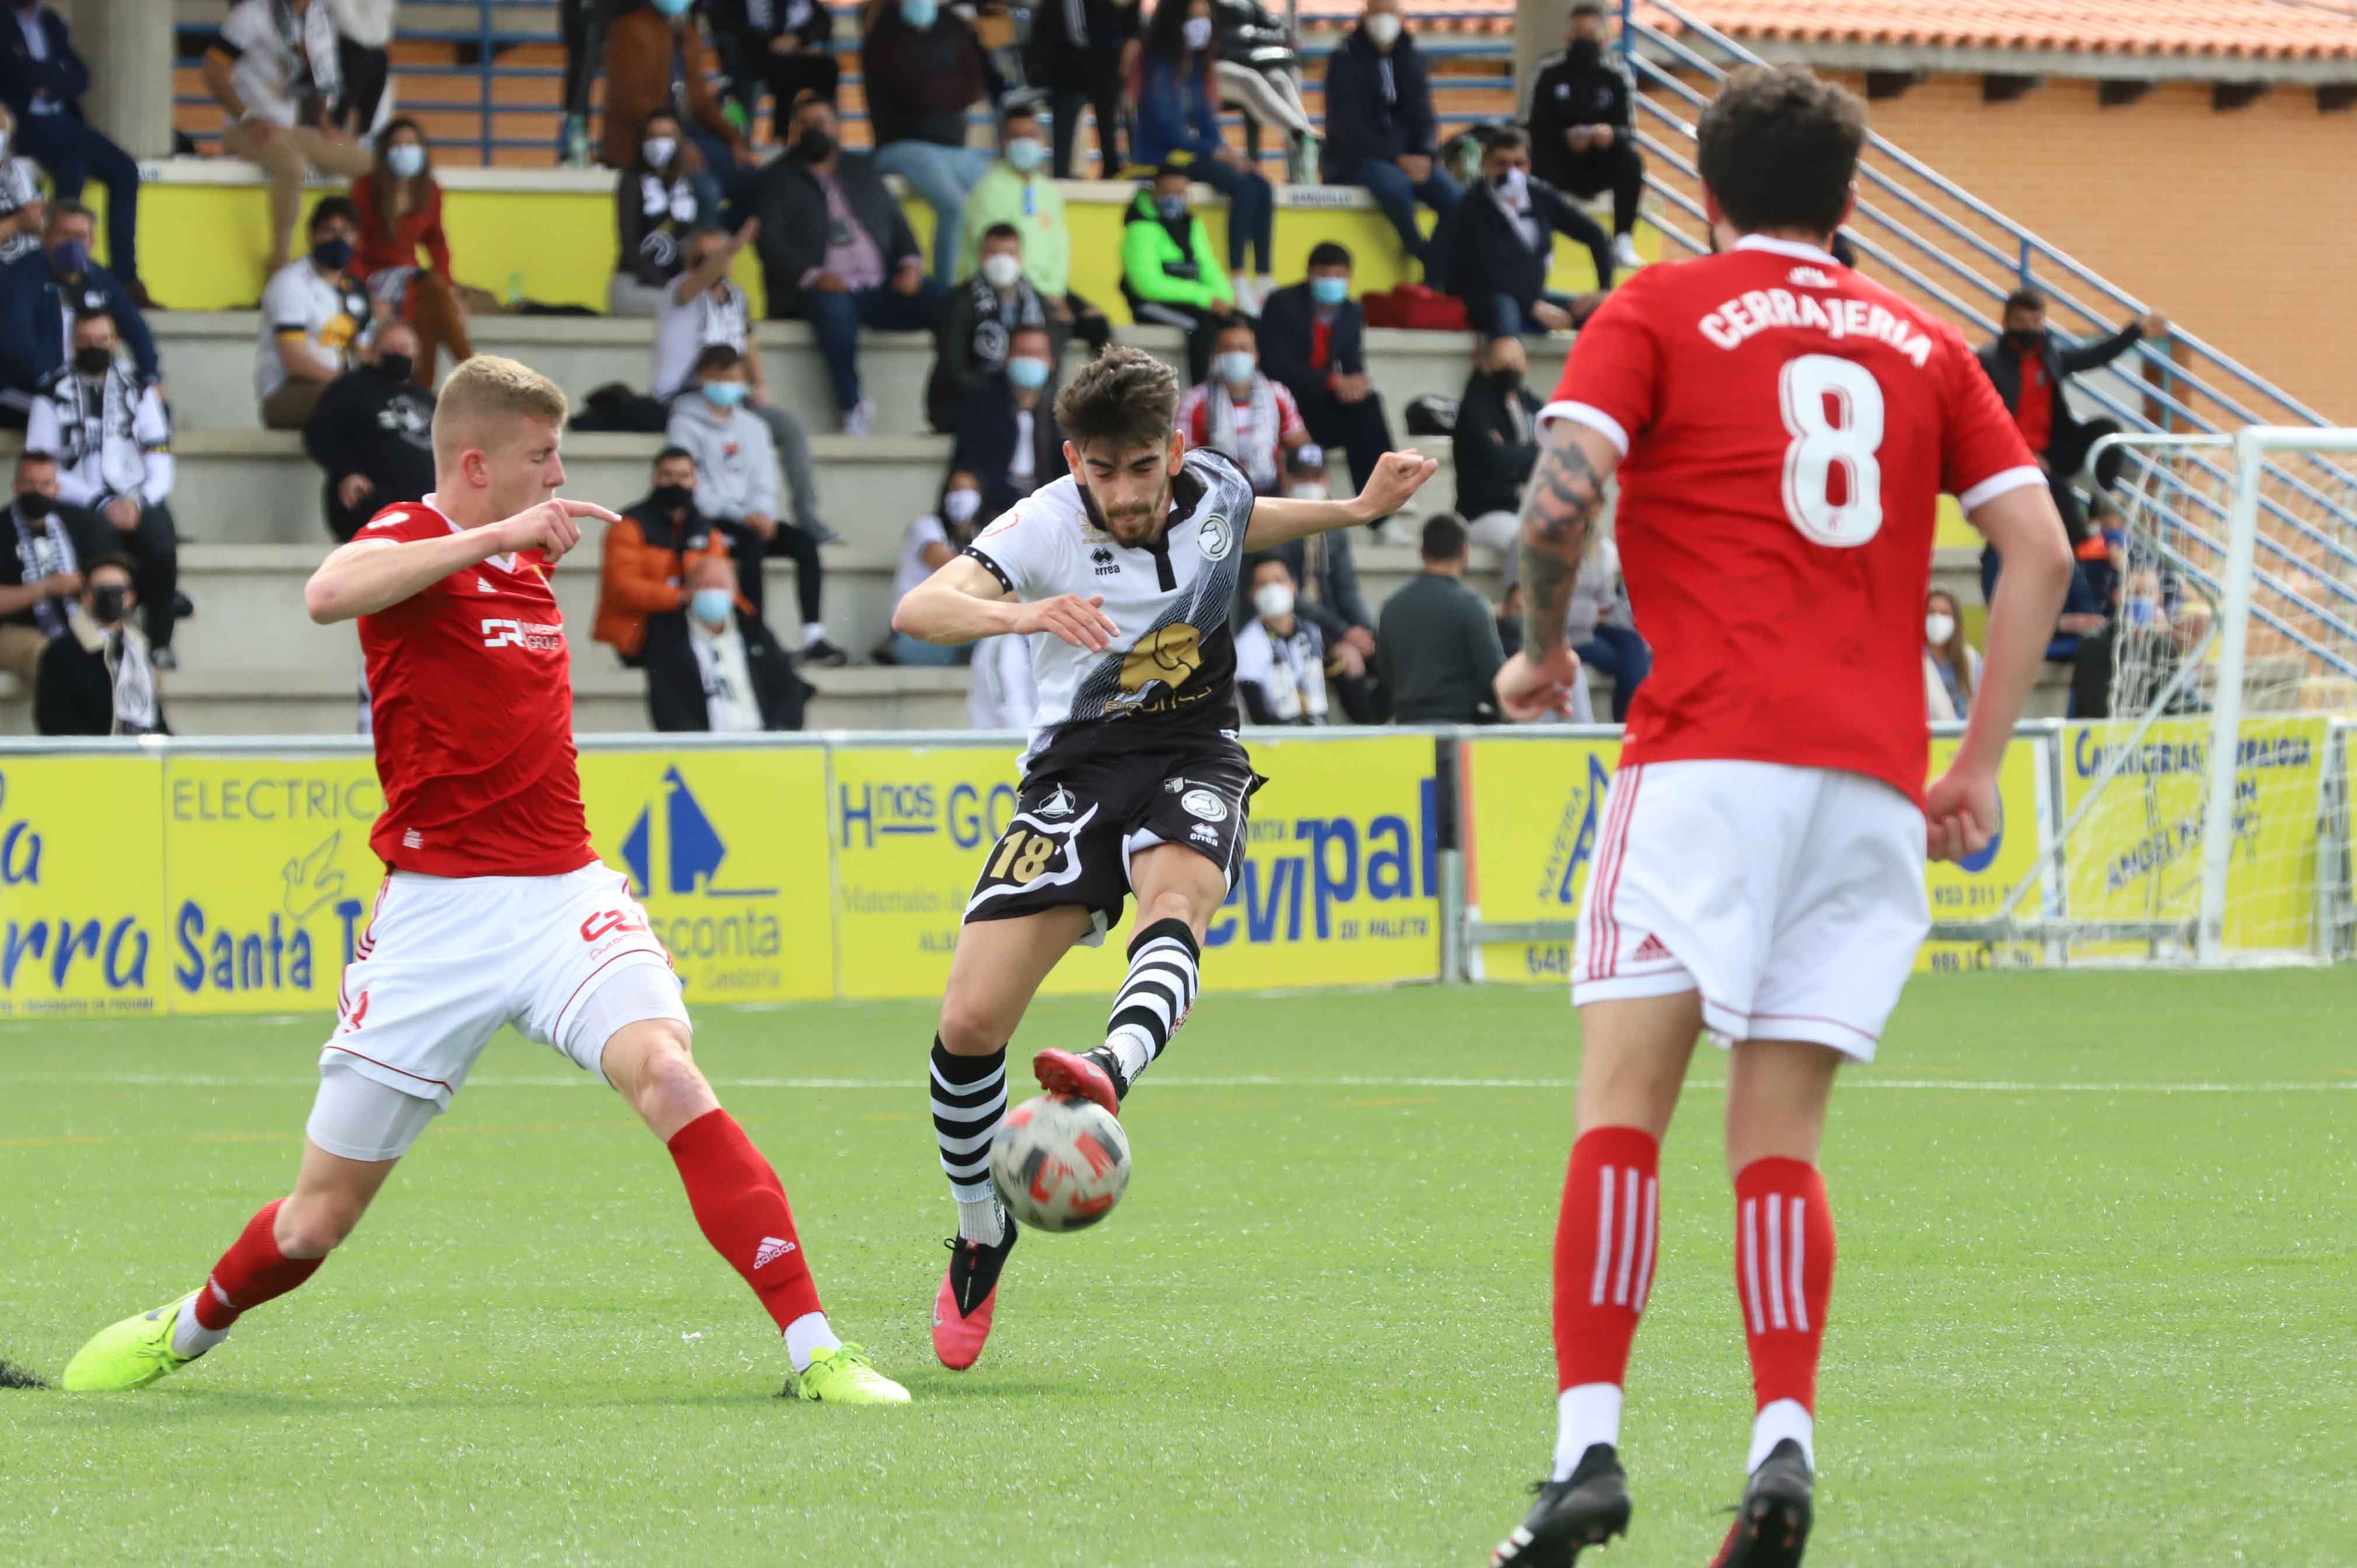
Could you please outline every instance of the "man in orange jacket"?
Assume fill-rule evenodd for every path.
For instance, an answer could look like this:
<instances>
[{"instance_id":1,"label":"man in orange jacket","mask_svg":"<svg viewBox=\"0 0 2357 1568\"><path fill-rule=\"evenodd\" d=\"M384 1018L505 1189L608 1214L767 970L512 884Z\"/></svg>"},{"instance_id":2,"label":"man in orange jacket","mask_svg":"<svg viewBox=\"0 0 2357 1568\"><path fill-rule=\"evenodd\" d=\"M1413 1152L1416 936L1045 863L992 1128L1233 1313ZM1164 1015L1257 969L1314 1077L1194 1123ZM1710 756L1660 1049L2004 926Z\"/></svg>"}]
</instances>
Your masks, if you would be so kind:
<instances>
[{"instance_id":1,"label":"man in orange jacket","mask_svg":"<svg viewBox=\"0 0 2357 1568\"><path fill-rule=\"evenodd\" d=\"M681 448L669 446L657 456L653 467L653 489L607 529L603 543L599 601L592 630L594 639L614 646L627 666L637 667L644 646L649 616L683 611L689 601L688 565L702 556L730 560L726 540L697 515L694 502L696 471L693 456Z\"/></svg>"}]
</instances>

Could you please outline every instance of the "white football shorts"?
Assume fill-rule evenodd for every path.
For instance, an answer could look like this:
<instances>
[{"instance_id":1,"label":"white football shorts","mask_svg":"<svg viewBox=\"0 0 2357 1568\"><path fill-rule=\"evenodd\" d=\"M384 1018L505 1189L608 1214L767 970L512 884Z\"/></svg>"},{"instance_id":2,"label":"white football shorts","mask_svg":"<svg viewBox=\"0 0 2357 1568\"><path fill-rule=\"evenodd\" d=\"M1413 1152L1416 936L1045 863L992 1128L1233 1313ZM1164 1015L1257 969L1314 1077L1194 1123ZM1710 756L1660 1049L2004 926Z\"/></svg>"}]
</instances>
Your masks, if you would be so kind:
<instances>
[{"instance_id":1,"label":"white football shorts","mask_svg":"<svg viewBox=\"0 0 2357 1568\"><path fill-rule=\"evenodd\" d=\"M1889 784L1856 773L1738 760L1689 760L1625 766L1613 775L1581 914L1573 967L1574 1004L1698 991L1707 1029L1723 1047L1746 1038L1804 1040L1868 1062L1929 929L1923 813Z\"/></svg>"},{"instance_id":2,"label":"white football shorts","mask_svg":"<svg viewBox=\"0 0 2357 1568\"><path fill-rule=\"evenodd\" d=\"M404 872L389 873L339 989L338 1027L321 1051L324 1103L331 1067L446 1109L492 1036L507 1023L535 1042L552 1046L587 1072L598 1072L607 1039L624 1024L650 1017L687 1018L671 961L620 872L596 863L563 875L447 878Z\"/></svg>"}]
</instances>

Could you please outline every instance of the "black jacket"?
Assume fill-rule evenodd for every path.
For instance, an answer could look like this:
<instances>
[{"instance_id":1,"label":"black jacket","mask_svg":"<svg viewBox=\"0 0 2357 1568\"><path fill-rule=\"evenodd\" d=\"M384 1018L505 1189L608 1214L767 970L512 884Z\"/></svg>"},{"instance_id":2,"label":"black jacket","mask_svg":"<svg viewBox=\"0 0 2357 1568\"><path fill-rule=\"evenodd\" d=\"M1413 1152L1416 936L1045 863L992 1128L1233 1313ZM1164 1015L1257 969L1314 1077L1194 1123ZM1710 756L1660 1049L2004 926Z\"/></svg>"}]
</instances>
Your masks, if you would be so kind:
<instances>
[{"instance_id":1,"label":"black jacket","mask_svg":"<svg viewBox=\"0 0 2357 1568\"><path fill-rule=\"evenodd\" d=\"M91 652L70 633L50 640L39 661L34 693L35 728L42 736L104 736L115 733L115 679L104 652ZM156 704L156 726L151 732L134 728L126 733L173 734L159 696Z\"/></svg>"},{"instance_id":2,"label":"black jacket","mask_svg":"<svg viewBox=\"0 0 2357 1568\"><path fill-rule=\"evenodd\" d=\"M144 381L161 379L154 337L124 285L105 268L91 261L77 285L59 281L46 251L36 249L0 268L0 403L24 411L41 380L68 361L66 316L69 310L102 310L112 318Z\"/></svg>"},{"instance_id":3,"label":"black jacket","mask_svg":"<svg viewBox=\"0 0 2357 1568\"><path fill-rule=\"evenodd\" d=\"M1528 184L1533 213L1542 226L1543 249L1533 252L1489 189L1470 188L1450 219L1446 279L1448 291L1471 304L1500 293L1509 295L1525 315L1545 287L1555 232L1567 235L1589 248L1600 287L1609 288L1615 272L1609 236L1568 198L1543 180L1533 178Z\"/></svg>"},{"instance_id":4,"label":"black jacket","mask_svg":"<svg viewBox=\"0 0 2357 1568\"><path fill-rule=\"evenodd\" d=\"M986 97L996 101L999 88L995 70L969 22L944 7L930 28L920 30L909 26L896 5L880 9L862 45L860 55L864 91L875 147L900 141L919 141L954 148L966 145L966 110Z\"/></svg>"},{"instance_id":5,"label":"black jacket","mask_svg":"<svg viewBox=\"0 0 2357 1568\"><path fill-rule=\"evenodd\" d=\"M330 381L303 430L305 451L326 473L324 507L329 532L346 542L383 506L420 499L432 489L436 472L430 435L436 394L404 377L397 381L364 365ZM335 491L343 478L355 472L366 477L373 487L356 508L346 510L339 501Z\"/></svg>"},{"instance_id":6,"label":"black jacket","mask_svg":"<svg viewBox=\"0 0 2357 1568\"><path fill-rule=\"evenodd\" d=\"M1386 59L1367 36L1362 24L1352 28L1329 56L1324 95L1327 139L1321 153L1321 176L1328 184L1349 183L1355 166L1363 160L1391 161L1404 155L1435 153L1437 124L1426 64L1410 31L1403 30L1389 52L1391 91L1386 91L1383 67Z\"/></svg>"},{"instance_id":7,"label":"black jacket","mask_svg":"<svg viewBox=\"0 0 2357 1568\"><path fill-rule=\"evenodd\" d=\"M649 709L653 728L660 732L703 732L710 729L706 698L695 655L689 640L688 612L684 609L649 616L641 660L648 679ZM762 619L739 605L736 612L737 627L744 640L754 698L765 730L801 730L812 689L799 677L791 660Z\"/></svg>"},{"instance_id":8,"label":"black jacket","mask_svg":"<svg viewBox=\"0 0 2357 1568\"><path fill-rule=\"evenodd\" d=\"M1264 303L1259 328L1261 369L1300 400L1325 394L1329 373L1359 374L1365 372L1363 310L1354 299L1338 306L1329 325L1329 357L1326 370L1318 370L1310 363L1314 339L1315 305L1307 281L1274 291Z\"/></svg>"},{"instance_id":9,"label":"black jacket","mask_svg":"<svg viewBox=\"0 0 2357 1568\"><path fill-rule=\"evenodd\" d=\"M1565 50L1550 54L1540 61L1529 106L1529 126L1534 174L1552 184L1567 185L1565 174L1575 156L1565 142L1564 132L1574 125L1610 124L1620 130L1620 144L1631 141L1631 81L1616 51L1605 50L1593 67L1575 67Z\"/></svg>"},{"instance_id":10,"label":"black jacket","mask_svg":"<svg viewBox=\"0 0 2357 1568\"><path fill-rule=\"evenodd\" d=\"M996 518L1030 491L1017 489L1007 478L1019 431L1014 392L1002 371L983 379L957 424L949 472L963 470L974 473L982 482L982 518ZM1061 452L1063 435L1052 411L1058 388L1053 380L1041 392L1033 421L1033 489L1046 485L1070 471Z\"/></svg>"},{"instance_id":11,"label":"black jacket","mask_svg":"<svg viewBox=\"0 0 2357 1568\"><path fill-rule=\"evenodd\" d=\"M87 66L70 44L66 22L55 10L43 5L37 24L43 34L47 60L36 60L14 14L8 16L8 27L0 29L0 102L7 105L20 130L28 115L30 101L36 92L45 91L61 103L64 113L76 121L83 119L81 102L91 81Z\"/></svg>"},{"instance_id":12,"label":"black jacket","mask_svg":"<svg viewBox=\"0 0 2357 1568\"><path fill-rule=\"evenodd\" d=\"M121 535L95 512L58 502L46 520L47 528L58 532L70 558L70 569L78 574L86 573L90 564L97 555L122 551ZM24 555L21 544L29 525L20 519L21 502L13 499L0 507L0 586L17 587L25 585ZM0 623L40 628L45 618L37 613L37 607L31 605L0 618Z\"/></svg>"},{"instance_id":13,"label":"black jacket","mask_svg":"<svg viewBox=\"0 0 2357 1568\"><path fill-rule=\"evenodd\" d=\"M2048 451L2036 455L2048 459L2055 474L2066 476L2078 472L2093 437L2071 409L2064 389L2068 376L2100 369L2126 353L2144 338L2142 323L2133 321L2109 338L2066 347L2049 330L2042 355L2052 394L2052 412ZM1978 351L1979 361L2009 412L2018 412L2023 388L2019 362L2012 349L1999 337Z\"/></svg>"},{"instance_id":14,"label":"black jacket","mask_svg":"<svg viewBox=\"0 0 2357 1568\"><path fill-rule=\"evenodd\" d=\"M963 280L950 289L936 332L936 360L927 384L926 407L929 423L938 432L955 433L964 404L981 389L986 378L1003 370L1014 329L1037 324L1045 328L1051 340L1051 364L1060 364L1071 332L1027 279L1018 278L1011 311L999 301L996 291L977 276Z\"/></svg>"},{"instance_id":15,"label":"black jacket","mask_svg":"<svg viewBox=\"0 0 2357 1568\"><path fill-rule=\"evenodd\" d=\"M1125 44L1140 34L1146 0L1122 5L1114 0L1081 0L1085 38L1076 41L1071 35L1065 0L1046 0L1031 8L1030 59L1035 62L1046 60L1050 51L1083 48L1092 55L1117 59Z\"/></svg>"},{"instance_id":16,"label":"black jacket","mask_svg":"<svg viewBox=\"0 0 2357 1568\"><path fill-rule=\"evenodd\" d=\"M798 158L778 157L754 177L748 202L750 214L759 219L759 252L771 319L785 319L800 315L802 275L823 263L828 227L826 195L817 177ZM855 218L877 243L888 279L903 261L923 260L901 207L888 188L867 153L840 152L835 173Z\"/></svg>"},{"instance_id":17,"label":"black jacket","mask_svg":"<svg viewBox=\"0 0 2357 1568\"><path fill-rule=\"evenodd\" d=\"M1517 433L1509 415L1509 398L1491 373L1475 371L1460 398L1452 440L1457 512L1469 520L1493 511L1517 511L1537 454L1535 415L1542 403L1526 386L1518 386L1511 398L1525 413Z\"/></svg>"}]
</instances>

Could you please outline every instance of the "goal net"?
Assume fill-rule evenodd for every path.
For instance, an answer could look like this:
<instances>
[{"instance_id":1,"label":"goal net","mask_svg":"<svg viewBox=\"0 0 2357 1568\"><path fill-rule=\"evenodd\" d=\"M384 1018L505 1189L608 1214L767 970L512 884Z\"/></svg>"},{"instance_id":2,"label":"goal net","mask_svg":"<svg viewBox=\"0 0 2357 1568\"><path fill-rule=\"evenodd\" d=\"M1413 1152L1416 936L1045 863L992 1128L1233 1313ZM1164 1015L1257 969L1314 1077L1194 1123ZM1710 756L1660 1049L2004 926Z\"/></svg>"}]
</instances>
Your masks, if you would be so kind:
<instances>
[{"instance_id":1,"label":"goal net","mask_svg":"<svg viewBox=\"0 0 2357 1568\"><path fill-rule=\"evenodd\" d=\"M2093 512L2109 548L2082 567L2111 609L2109 624L2083 641L2072 683L2079 712L2058 736L2054 834L2039 873L2016 888L2001 925L2046 939L2050 959L2215 963L2332 959L2349 947L2348 769L2357 698L2357 430L2248 429L2233 435L2106 437L2093 455L2103 487Z\"/></svg>"}]
</instances>

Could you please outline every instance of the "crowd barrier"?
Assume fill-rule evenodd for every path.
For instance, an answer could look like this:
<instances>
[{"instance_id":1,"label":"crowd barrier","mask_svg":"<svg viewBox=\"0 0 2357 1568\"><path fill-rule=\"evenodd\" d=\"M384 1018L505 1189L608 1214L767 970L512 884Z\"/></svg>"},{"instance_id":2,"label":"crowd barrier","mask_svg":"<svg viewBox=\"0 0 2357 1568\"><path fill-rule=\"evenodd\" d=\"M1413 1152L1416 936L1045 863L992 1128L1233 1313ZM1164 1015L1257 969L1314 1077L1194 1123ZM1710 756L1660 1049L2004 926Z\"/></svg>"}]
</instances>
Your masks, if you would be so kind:
<instances>
[{"instance_id":1,"label":"crowd barrier","mask_svg":"<svg viewBox=\"0 0 2357 1568\"><path fill-rule=\"evenodd\" d=\"M328 1013L382 872L367 842L382 797L362 741L0 741L0 1016ZM590 831L606 860L630 875L694 1001L758 1003L938 996L979 862L1015 811L1017 745L1011 736L823 734L762 737L583 736L581 771ZM1464 979L1560 983L1569 972L1572 922L1591 866L1619 737L1609 726L1511 729L1248 731L1266 786L1255 799L1246 855L1227 904L1208 931L1207 990L1249 990ZM2198 814L2200 724L2168 722L2138 738L2134 785L2054 854L2054 833L2130 725L2025 725L2005 764L2002 832L1981 855L1930 873L1935 930L1921 966L1947 970L2057 960L2057 949L1957 938L2028 877L2040 876L2044 914L2165 913L2190 885L2175 855ZM2273 717L2246 724L2237 841L2255 870L2237 888L2237 918L2268 929L2313 915L2322 948L2338 952L2349 929L2346 874L2319 875L2348 848L2319 831L2357 766L2357 723ZM1106 993L1119 983L1119 940L1074 953L1048 981L1049 992ZM1935 770L1956 744L1946 735L1933 740Z\"/></svg>"}]
</instances>

